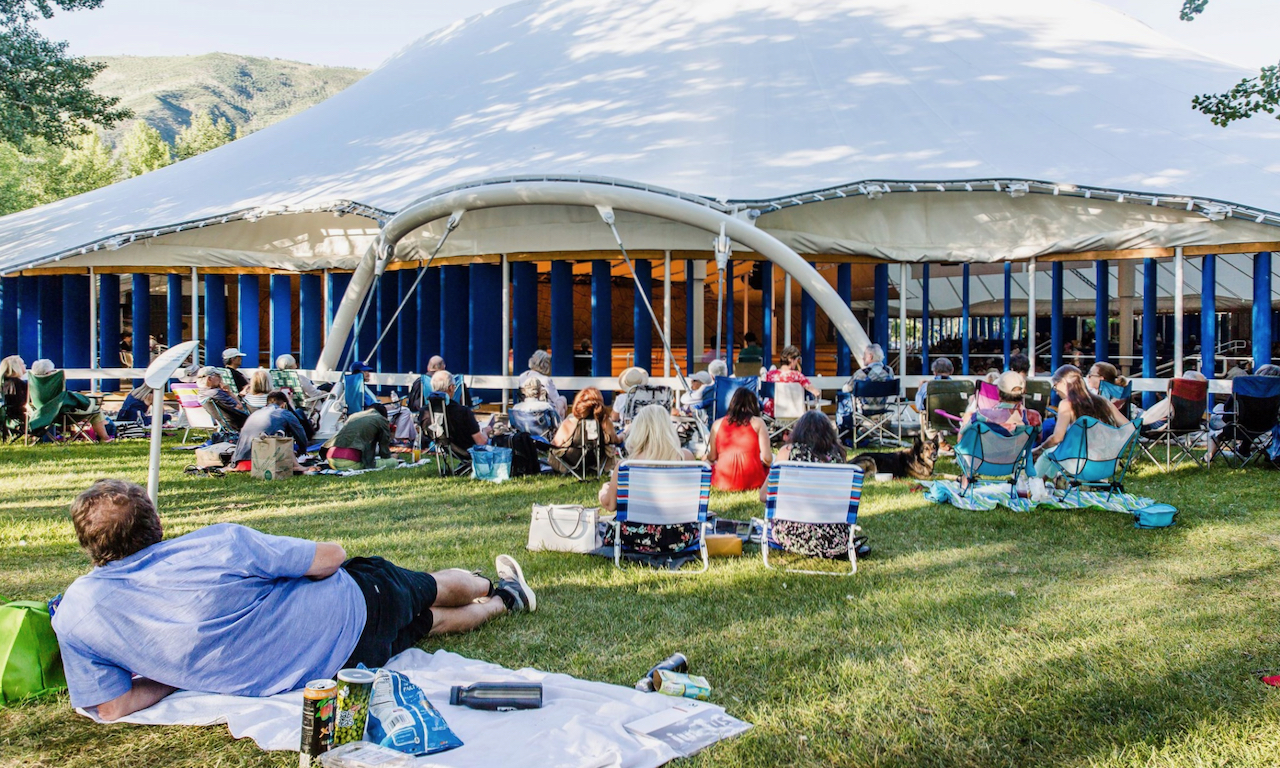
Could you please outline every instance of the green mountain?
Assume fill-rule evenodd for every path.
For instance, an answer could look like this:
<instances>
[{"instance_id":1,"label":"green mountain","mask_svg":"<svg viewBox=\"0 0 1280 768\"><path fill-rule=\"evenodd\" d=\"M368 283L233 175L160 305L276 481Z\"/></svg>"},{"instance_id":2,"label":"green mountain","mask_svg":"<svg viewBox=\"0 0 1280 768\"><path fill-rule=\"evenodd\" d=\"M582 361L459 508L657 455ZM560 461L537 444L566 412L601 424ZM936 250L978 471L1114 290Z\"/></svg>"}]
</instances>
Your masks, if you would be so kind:
<instances>
[{"instance_id":1,"label":"green mountain","mask_svg":"<svg viewBox=\"0 0 1280 768\"><path fill-rule=\"evenodd\" d=\"M294 61L218 53L195 56L157 57L110 56L89 58L108 64L95 83L95 89L104 95L120 97L122 105L132 109L137 119L145 119L171 143L178 130L189 124L192 114L207 110L235 125L240 136L250 133L301 111L336 94L367 74L367 70L306 64ZM104 139L113 147L134 121L128 121L104 133Z\"/></svg>"}]
</instances>

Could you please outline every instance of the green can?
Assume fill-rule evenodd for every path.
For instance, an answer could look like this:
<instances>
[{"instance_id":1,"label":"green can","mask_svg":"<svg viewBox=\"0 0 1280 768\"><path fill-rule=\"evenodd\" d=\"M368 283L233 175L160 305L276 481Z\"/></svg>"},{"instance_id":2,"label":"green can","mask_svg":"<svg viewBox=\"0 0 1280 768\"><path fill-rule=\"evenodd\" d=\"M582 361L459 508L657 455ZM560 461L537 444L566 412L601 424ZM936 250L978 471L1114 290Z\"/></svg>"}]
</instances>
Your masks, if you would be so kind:
<instances>
[{"instance_id":1,"label":"green can","mask_svg":"<svg viewBox=\"0 0 1280 768\"><path fill-rule=\"evenodd\" d=\"M364 735L372 686L375 676L373 672L365 669L349 668L339 671L337 678L337 714L334 744L339 745L361 741Z\"/></svg>"}]
</instances>

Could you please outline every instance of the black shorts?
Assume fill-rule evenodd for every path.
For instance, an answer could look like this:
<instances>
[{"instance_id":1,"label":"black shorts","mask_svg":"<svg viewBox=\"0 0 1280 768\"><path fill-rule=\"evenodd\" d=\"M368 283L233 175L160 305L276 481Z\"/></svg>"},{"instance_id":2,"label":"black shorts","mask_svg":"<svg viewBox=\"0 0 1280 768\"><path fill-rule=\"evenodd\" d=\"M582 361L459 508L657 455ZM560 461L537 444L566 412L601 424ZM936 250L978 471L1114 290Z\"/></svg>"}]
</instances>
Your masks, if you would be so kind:
<instances>
[{"instance_id":1,"label":"black shorts","mask_svg":"<svg viewBox=\"0 0 1280 768\"><path fill-rule=\"evenodd\" d=\"M343 667L354 667L361 663L369 667L381 667L393 656L413 646L430 632L433 620L430 609L437 597L437 581L429 574L401 568L380 557L365 558L357 556L341 565L358 585L364 597L367 611L366 622L355 649Z\"/></svg>"}]
</instances>

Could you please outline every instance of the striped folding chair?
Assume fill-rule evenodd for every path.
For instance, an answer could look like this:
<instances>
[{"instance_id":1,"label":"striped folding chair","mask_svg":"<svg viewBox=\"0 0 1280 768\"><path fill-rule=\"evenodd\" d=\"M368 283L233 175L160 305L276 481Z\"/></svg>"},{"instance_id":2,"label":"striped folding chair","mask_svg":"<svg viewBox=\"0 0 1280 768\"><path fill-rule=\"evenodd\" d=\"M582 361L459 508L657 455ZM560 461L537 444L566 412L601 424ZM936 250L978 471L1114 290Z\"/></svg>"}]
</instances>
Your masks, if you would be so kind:
<instances>
[{"instance_id":1,"label":"striped folding chair","mask_svg":"<svg viewBox=\"0 0 1280 768\"><path fill-rule=\"evenodd\" d=\"M181 412L186 422L186 429L184 433L182 443L186 444L189 433L192 429L203 430L214 432L218 430L219 426L210 413L205 409L198 396L199 386L193 383L174 382L169 385L171 390L178 400Z\"/></svg>"},{"instance_id":2,"label":"striped folding chair","mask_svg":"<svg viewBox=\"0 0 1280 768\"><path fill-rule=\"evenodd\" d=\"M856 523L864 473L859 467L848 464L825 464L784 461L772 464L767 482L766 517L761 548L764 565L770 569L769 554L773 540L771 528L775 519L812 524L847 524L849 528L848 554L851 568L847 575L854 575L857 569L855 539L859 528ZM841 575L836 573L786 568L787 572L821 575Z\"/></svg>"},{"instance_id":3,"label":"striped folding chair","mask_svg":"<svg viewBox=\"0 0 1280 768\"><path fill-rule=\"evenodd\" d=\"M709 564L706 542L708 508L711 480L711 466L705 462L687 461L628 461L618 464L617 511L614 522L615 544L614 566L621 568L624 545L621 527L624 523L647 525L668 525L697 524L699 528L698 540L678 555L689 554L697 550L703 565L696 573L706 572Z\"/></svg>"}]
</instances>

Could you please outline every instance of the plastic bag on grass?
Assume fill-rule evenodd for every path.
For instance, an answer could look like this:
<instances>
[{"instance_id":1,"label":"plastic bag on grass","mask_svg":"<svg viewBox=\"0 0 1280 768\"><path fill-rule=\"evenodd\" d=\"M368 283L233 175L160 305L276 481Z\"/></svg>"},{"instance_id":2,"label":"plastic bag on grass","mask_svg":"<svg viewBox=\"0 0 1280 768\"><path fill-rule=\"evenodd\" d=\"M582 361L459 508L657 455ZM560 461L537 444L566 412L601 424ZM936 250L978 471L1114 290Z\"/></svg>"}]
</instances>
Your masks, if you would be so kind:
<instances>
[{"instance_id":1,"label":"plastic bag on grass","mask_svg":"<svg viewBox=\"0 0 1280 768\"><path fill-rule=\"evenodd\" d=\"M416 756L433 754L460 747L463 743L450 729L442 716L427 699L421 690L402 674L388 669L379 669L376 674L369 704L367 738L374 743Z\"/></svg>"}]
</instances>

